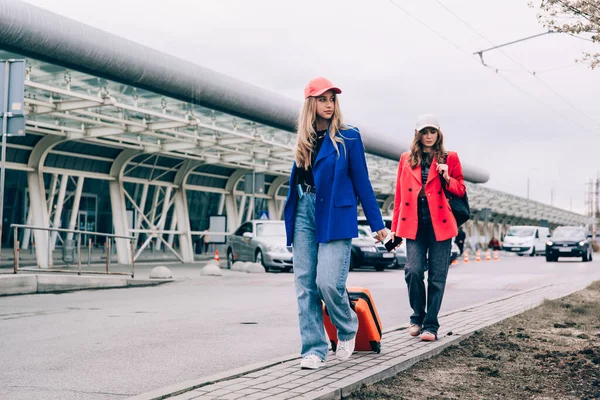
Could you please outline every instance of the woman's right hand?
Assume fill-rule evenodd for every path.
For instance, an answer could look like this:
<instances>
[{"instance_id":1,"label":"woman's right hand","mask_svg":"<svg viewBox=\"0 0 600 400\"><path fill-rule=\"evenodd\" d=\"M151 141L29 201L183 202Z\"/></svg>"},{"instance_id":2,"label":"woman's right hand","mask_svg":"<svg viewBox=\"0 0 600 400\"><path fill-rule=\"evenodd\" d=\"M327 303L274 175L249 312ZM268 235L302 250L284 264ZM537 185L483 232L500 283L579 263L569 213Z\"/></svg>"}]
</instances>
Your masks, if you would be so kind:
<instances>
[{"instance_id":1,"label":"woman's right hand","mask_svg":"<svg viewBox=\"0 0 600 400\"><path fill-rule=\"evenodd\" d=\"M391 239L390 239L393 243L395 240L395 232L391 231ZM398 247L403 242L400 242L394 249Z\"/></svg>"}]
</instances>

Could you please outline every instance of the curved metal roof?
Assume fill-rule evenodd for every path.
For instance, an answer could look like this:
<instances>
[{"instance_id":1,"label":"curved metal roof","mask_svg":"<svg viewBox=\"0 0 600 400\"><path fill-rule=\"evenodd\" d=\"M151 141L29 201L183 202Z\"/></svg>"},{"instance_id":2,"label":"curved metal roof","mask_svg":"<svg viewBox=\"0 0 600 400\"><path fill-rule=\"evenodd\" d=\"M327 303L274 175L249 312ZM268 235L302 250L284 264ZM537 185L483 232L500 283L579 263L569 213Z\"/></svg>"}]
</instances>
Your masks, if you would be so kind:
<instances>
[{"instance_id":1,"label":"curved metal roof","mask_svg":"<svg viewBox=\"0 0 600 400\"><path fill-rule=\"evenodd\" d=\"M17 0L0 0L0 46L4 49L66 67L157 93L193 104L199 105L290 132L294 132L300 104L290 99L208 69L45 10ZM399 143L391 136L385 136L367 129L360 124L354 124L360 127L366 149L370 153L394 160L398 160L402 152L408 150L408 144ZM463 168L466 180L477 183L487 182L489 174L481 168L464 163Z\"/></svg>"}]
</instances>

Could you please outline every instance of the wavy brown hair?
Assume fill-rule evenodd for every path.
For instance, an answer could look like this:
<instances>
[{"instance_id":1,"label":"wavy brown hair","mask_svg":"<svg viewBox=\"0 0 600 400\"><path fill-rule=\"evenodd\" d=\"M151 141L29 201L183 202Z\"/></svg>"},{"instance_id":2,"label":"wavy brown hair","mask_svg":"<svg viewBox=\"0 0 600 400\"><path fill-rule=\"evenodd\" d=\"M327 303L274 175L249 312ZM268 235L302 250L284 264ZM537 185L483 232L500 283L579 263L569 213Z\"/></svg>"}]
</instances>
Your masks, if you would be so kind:
<instances>
[{"instance_id":1,"label":"wavy brown hair","mask_svg":"<svg viewBox=\"0 0 600 400\"><path fill-rule=\"evenodd\" d=\"M316 140L316 115L317 101L318 97L308 97L304 101L297 124L297 139L296 143L295 156L297 167L306 168L310 166L312 154ZM329 131L329 135L339 156L339 150L338 143L341 143L345 150L344 140L342 136L338 134L340 130L346 128L344 123L337 96L335 96L334 111L330 122Z\"/></svg>"},{"instance_id":2,"label":"wavy brown hair","mask_svg":"<svg viewBox=\"0 0 600 400\"><path fill-rule=\"evenodd\" d=\"M409 161L412 168L415 168L422 163L424 155L423 148L421 141L422 135L420 131L415 130L414 138L411 144ZM444 163L445 152L446 153L443 143L443 135L441 131L442 130L438 130L438 136L436 141L432 148L431 152L432 156L436 158L437 163L440 164Z\"/></svg>"}]
</instances>

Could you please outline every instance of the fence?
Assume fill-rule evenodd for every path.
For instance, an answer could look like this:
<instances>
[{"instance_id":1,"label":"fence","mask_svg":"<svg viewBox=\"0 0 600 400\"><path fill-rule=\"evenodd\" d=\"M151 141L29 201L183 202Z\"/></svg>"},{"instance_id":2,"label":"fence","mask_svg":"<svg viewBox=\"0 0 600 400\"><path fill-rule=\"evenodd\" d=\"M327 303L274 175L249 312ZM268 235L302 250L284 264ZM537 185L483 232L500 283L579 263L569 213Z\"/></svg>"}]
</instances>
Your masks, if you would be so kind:
<instances>
[{"instance_id":1,"label":"fence","mask_svg":"<svg viewBox=\"0 0 600 400\"><path fill-rule=\"evenodd\" d=\"M14 231L14 273L17 274L19 270L26 271L60 272L64 273L93 274L129 275L133 278L135 274L135 258L134 245L135 237L131 236L123 236L99 232L75 230L59 228L48 228L17 224L10 224ZM62 249L62 260L67 263L67 266L76 262L78 266L77 270L50 268L40 269L38 263L38 268L19 268L20 260L20 254L19 229L36 231L35 230L51 232L56 232L56 235L47 234L48 254L49 264L53 262L53 244L56 243L56 236L66 232L71 238L77 234L77 240L69 239L61 240L63 244ZM105 246L106 258L106 271L82 270L82 254L81 250L82 236L102 236L107 238ZM125 272L110 272L112 240L129 240L131 251L131 273ZM87 242L87 252L88 250L87 265L89 269L91 267L92 249L92 240L90 237ZM77 253L75 257L75 249Z\"/></svg>"}]
</instances>

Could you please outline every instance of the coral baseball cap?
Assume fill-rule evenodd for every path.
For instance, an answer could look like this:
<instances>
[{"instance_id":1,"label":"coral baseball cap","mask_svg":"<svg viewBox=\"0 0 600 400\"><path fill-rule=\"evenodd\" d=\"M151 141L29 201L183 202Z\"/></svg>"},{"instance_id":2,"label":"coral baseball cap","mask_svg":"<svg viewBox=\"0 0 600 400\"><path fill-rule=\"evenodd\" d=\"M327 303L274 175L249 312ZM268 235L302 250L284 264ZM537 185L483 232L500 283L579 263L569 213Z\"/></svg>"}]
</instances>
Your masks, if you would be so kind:
<instances>
[{"instance_id":1,"label":"coral baseball cap","mask_svg":"<svg viewBox=\"0 0 600 400\"><path fill-rule=\"evenodd\" d=\"M331 90L338 94L342 93L341 89L333 85L333 83L327 79L323 77L318 77L311 80L305 88L304 91L305 98L319 96L326 92L326 91Z\"/></svg>"},{"instance_id":2,"label":"coral baseball cap","mask_svg":"<svg viewBox=\"0 0 600 400\"><path fill-rule=\"evenodd\" d=\"M416 130L419 131L427 127L432 127L438 130L440 130L440 125L438 120L434 115L430 114L423 114L418 117L416 124Z\"/></svg>"}]
</instances>

